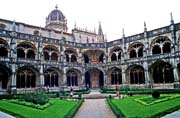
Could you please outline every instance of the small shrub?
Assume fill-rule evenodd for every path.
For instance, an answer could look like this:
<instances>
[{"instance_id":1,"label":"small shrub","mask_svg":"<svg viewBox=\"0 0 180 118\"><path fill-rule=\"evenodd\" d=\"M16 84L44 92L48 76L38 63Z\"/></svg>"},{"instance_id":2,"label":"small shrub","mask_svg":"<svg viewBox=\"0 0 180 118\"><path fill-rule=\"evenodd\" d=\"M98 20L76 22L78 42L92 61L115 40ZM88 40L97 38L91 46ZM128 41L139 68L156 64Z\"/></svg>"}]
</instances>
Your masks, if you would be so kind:
<instances>
[{"instance_id":1,"label":"small shrub","mask_svg":"<svg viewBox=\"0 0 180 118\"><path fill-rule=\"evenodd\" d=\"M160 95L159 91L155 90L154 92L153 90L152 97L156 99L160 97Z\"/></svg>"},{"instance_id":2,"label":"small shrub","mask_svg":"<svg viewBox=\"0 0 180 118\"><path fill-rule=\"evenodd\" d=\"M12 99L13 96L8 94L3 94L5 95L0 95L0 99Z\"/></svg>"},{"instance_id":3,"label":"small shrub","mask_svg":"<svg viewBox=\"0 0 180 118\"><path fill-rule=\"evenodd\" d=\"M83 97L82 96L81 94L78 94L78 98L79 100Z\"/></svg>"},{"instance_id":4,"label":"small shrub","mask_svg":"<svg viewBox=\"0 0 180 118\"><path fill-rule=\"evenodd\" d=\"M56 97L59 97L60 95L60 93L58 91L56 94Z\"/></svg>"},{"instance_id":5,"label":"small shrub","mask_svg":"<svg viewBox=\"0 0 180 118\"><path fill-rule=\"evenodd\" d=\"M112 99L112 97L113 96L109 95L109 99Z\"/></svg>"}]
</instances>

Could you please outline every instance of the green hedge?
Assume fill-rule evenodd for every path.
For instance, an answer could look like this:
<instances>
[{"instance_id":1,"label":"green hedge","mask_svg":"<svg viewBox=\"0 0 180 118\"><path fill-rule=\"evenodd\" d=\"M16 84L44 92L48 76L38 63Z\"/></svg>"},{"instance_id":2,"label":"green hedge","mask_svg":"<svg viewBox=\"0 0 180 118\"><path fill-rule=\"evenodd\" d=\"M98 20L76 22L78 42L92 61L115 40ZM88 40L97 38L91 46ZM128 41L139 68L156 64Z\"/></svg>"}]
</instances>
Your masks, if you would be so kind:
<instances>
[{"instance_id":1,"label":"green hedge","mask_svg":"<svg viewBox=\"0 0 180 118\"><path fill-rule=\"evenodd\" d=\"M12 99L13 97L13 95L5 94L1 95L0 94L0 99Z\"/></svg>"},{"instance_id":2,"label":"green hedge","mask_svg":"<svg viewBox=\"0 0 180 118\"><path fill-rule=\"evenodd\" d=\"M154 90L158 90L156 91L160 92L160 94L167 94L180 93L180 89L139 89L125 88L121 88L120 90L120 94L129 94L127 95L134 94L152 94ZM101 88L100 92L103 93L115 94L116 92L116 90L115 89Z\"/></svg>"},{"instance_id":3,"label":"green hedge","mask_svg":"<svg viewBox=\"0 0 180 118\"><path fill-rule=\"evenodd\" d=\"M37 104L31 103L33 102L29 102L18 100L10 100L11 104L12 103L18 104L30 107L37 109L43 110L51 105L53 104L49 102L47 102L47 103L43 105Z\"/></svg>"},{"instance_id":4,"label":"green hedge","mask_svg":"<svg viewBox=\"0 0 180 118\"><path fill-rule=\"evenodd\" d=\"M84 101L84 99L82 99L70 110L67 114L66 116L65 114L65 118L73 118L75 114L78 110Z\"/></svg>"},{"instance_id":5,"label":"green hedge","mask_svg":"<svg viewBox=\"0 0 180 118\"><path fill-rule=\"evenodd\" d=\"M145 106L141 104L140 104L133 99L140 99L145 97L147 96L132 96L134 97L129 97L122 99L112 99L111 101L117 108L121 110L126 117L131 118L159 118L168 113L172 112L172 111L180 109L180 97L172 99L163 101L152 105ZM171 95L172 97L177 95Z\"/></svg>"},{"instance_id":6,"label":"green hedge","mask_svg":"<svg viewBox=\"0 0 180 118\"><path fill-rule=\"evenodd\" d=\"M107 101L108 105L109 105L116 116L118 118L125 118L125 116L120 109L119 110L115 104L114 106L114 104L109 97L108 99L107 97Z\"/></svg>"}]
</instances>

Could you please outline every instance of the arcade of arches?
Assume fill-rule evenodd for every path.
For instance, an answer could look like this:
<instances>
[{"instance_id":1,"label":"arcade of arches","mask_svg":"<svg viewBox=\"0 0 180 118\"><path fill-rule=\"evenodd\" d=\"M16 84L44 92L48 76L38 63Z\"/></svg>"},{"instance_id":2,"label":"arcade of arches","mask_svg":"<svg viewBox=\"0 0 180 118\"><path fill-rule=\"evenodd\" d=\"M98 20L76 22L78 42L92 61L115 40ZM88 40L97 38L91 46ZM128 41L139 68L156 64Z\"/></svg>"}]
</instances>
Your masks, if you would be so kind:
<instances>
[{"instance_id":1,"label":"arcade of arches","mask_svg":"<svg viewBox=\"0 0 180 118\"><path fill-rule=\"evenodd\" d=\"M119 65L119 67L113 67L107 71L107 79L105 76L105 71L97 68L98 67L88 68L85 73L75 69L71 69L66 72L64 77L62 72L57 69L52 68L45 70L43 74L44 78L43 86L54 87L59 87L63 81L67 81L65 83L66 86L74 86L78 87L83 75L84 77L84 86L91 88L99 88L108 84L113 85L122 84L126 81L127 84L135 85L138 84L146 84L147 81L156 84L162 84L171 83L175 82L174 71L174 66L178 67L178 75L180 75L180 64L172 66L169 62L158 60L149 65L148 72L150 76L149 80L146 80L145 73L145 68L141 65L133 65L124 69L125 73L126 80L123 80L124 78L121 67L123 65ZM23 88L30 88L37 87L40 83L40 79L39 81L40 76L39 71L35 69L27 66L28 67L21 67L17 69L16 74L16 86L18 89ZM37 55L37 50L34 44L27 41L24 41L19 43L15 49L17 50L17 58L31 59L35 59ZM154 39L151 44L150 47L152 54L162 54L171 52L171 41L167 37L161 36ZM82 51L82 56L84 63L99 64L104 63L104 59L105 55L104 51L99 49L94 49ZM43 59L51 61L60 61L60 51L58 47L51 45L45 45L42 50ZM144 45L141 43L138 42L130 44L128 50L129 58L136 58L143 57L143 51ZM7 89L9 84L10 72L5 69L9 67L0 66L0 89ZM65 58L65 62L78 63L78 58L79 60L78 54L75 49L67 48L64 52ZM109 58L110 56L110 61L120 61L123 56L123 50L119 47L115 47L110 50ZM5 40L0 38L0 57L8 57L10 52L9 44Z\"/></svg>"},{"instance_id":2,"label":"arcade of arches","mask_svg":"<svg viewBox=\"0 0 180 118\"><path fill-rule=\"evenodd\" d=\"M84 86L88 88L99 88L108 84L113 85L119 85L123 84L123 79L122 72L121 68L114 67L110 69L109 69L107 73L108 77L106 78L109 80L104 80L106 79L103 71L97 68L91 68L86 71L84 75ZM172 65L167 62L165 62L161 60L158 60L152 64L149 68L149 73L153 77L148 81L150 81L155 84L166 83L172 83L176 80L174 80L173 69ZM39 76L40 76L38 71L32 67L26 66L18 68L17 70L16 77L16 86L18 89L25 88L33 88L38 86L39 84ZM145 71L142 65L134 65L129 67L125 73L126 73L126 79L125 81L131 85L136 85L142 84L140 85L146 84ZM44 86L52 88L55 87L60 87L61 83L64 79L63 77L64 77L62 72L55 68L48 68L44 73ZM65 85L71 87L78 87L80 82L82 78L82 74L79 70L75 69L69 69L66 73L66 81ZM6 66L0 66L0 89L7 89L8 85L9 78L10 72L3 68ZM177 65L180 74L180 64Z\"/></svg>"}]
</instances>

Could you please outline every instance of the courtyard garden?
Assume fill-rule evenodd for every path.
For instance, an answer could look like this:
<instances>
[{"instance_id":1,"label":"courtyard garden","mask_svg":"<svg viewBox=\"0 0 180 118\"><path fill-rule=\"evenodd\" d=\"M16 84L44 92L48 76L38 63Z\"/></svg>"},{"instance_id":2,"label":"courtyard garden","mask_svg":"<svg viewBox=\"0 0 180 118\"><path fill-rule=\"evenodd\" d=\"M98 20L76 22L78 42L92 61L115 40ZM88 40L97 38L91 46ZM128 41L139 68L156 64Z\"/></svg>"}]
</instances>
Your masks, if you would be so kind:
<instances>
[{"instance_id":1,"label":"courtyard garden","mask_svg":"<svg viewBox=\"0 0 180 118\"><path fill-rule=\"evenodd\" d=\"M32 93L19 94L9 95L0 95L0 111L2 111L18 118L42 118L40 117L47 118L57 118L55 117L62 118L72 118L75 114L83 102L84 101L81 97L81 94L89 92L89 90L78 90L74 92L74 96L76 97L70 97L69 95L69 91L63 91L46 93L42 92Z\"/></svg>"},{"instance_id":2,"label":"courtyard garden","mask_svg":"<svg viewBox=\"0 0 180 118\"><path fill-rule=\"evenodd\" d=\"M111 108L118 118L122 117L133 118L157 118L155 117L159 118L159 117L172 112L176 110L180 109L180 95L178 94L164 94L157 98L153 98L151 95L141 96L132 96L121 99L118 99L108 98L107 101Z\"/></svg>"}]
</instances>

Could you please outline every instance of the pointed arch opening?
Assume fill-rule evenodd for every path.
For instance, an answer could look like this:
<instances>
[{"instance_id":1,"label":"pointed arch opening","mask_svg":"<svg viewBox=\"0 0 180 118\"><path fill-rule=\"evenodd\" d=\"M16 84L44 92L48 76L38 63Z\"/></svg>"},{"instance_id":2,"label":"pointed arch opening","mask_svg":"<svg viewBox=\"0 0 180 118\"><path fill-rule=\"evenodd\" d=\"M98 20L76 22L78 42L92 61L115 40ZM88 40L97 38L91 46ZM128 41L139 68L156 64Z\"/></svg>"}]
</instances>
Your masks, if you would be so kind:
<instances>
[{"instance_id":1,"label":"pointed arch opening","mask_svg":"<svg viewBox=\"0 0 180 118\"><path fill-rule=\"evenodd\" d=\"M154 45L152 51L153 54L161 54L161 49L159 45Z\"/></svg>"},{"instance_id":2,"label":"pointed arch opening","mask_svg":"<svg viewBox=\"0 0 180 118\"><path fill-rule=\"evenodd\" d=\"M117 85L122 84L122 73L121 69L117 68L112 68L114 69L110 71L112 71L110 77L111 75L111 85Z\"/></svg>"},{"instance_id":3,"label":"pointed arch opening","mask_svg":"<svg viewBox=\"0 0 180 118\"><path fill-rule=\"evenodd\" d=\"M152 71L153 79L154 83L173 83L174 81L173 69L172 65L168 63L161 60L157 60L157 61L153 63L151 67Z\"/></svg>"},{"instance_id":4,"label":"pointed arch opening","mask_svg":"<svg viewBox=\"0 0 180 118\"><path fill-rule=\"evenodd\" d=\"M115 53L113 53L111 57L111 61L116 61L117 59L117 58Z\"/></svg>"},{"instance_id":5,"label":"pointed arch opening","mask_svg":"<svg viewBox=\"0 0 180 118\"><path fill-rule=\"evenodd\" d=\"M74 69L69 69L71 70L68 70L66 74L67 82L67 86L78 86L79 76L80 78L80 72L78 72L78 71Z\"/></svg>"},{"instance_id":6,"label":"pointed arch opening","mask_svg":"<svg viewBox=\"0 0 180 118\"><path fill-rule=\"evenodd\" d=\"M130 75L130 84L145 84L145 80L144 69L142 66L138 65L135 65L131 67L129 71Z\"/></svg>"},{"instance_id":7,"label":"pointed arch opening","mask_svg":"<svg viewBox=\"0 0 180 118\"><path fill-rule=\"evenodd\" d=\"M16 78L17 76L16 81L17 84L16 85L17 88L32 88L36 87L36 76L37 72L34 72L36 71L32 68L28 67L22 67L17 70Z\"/></svg>"},{"instance_id":8,"label":"pointed arch opening","mask_svg":"<svg viewBox=\"0 0 180 118\"><path fill-rule=\"evenodd\" d=\"M89 57L85 54L83 54L84 59L84 63L89 63Z\"/></svg>"},{"instance_id":9,"label":"pointed arch opening","mask_svg":"<svg viewBox=\"0 0 180 118\"><path fill-rule=\"evenodd\" d=\"M96 68L90 68L90 69L86 71L85 76L85 86L91 88L99 88L104 86L104 75L102 71L100 69Z\"/></svg>"},{"instance_id":10,"label":"pointed arch opening","mask_svg":"<svg viewBox=\"0 0 180 118\"><path fill-rule=\"evenodd\" d=\"M9 50L8 43L6 41L0 38L0 56L7 57L8 55L8 48Z\"/></svg>"},{"instance_id":11,"label":"pointed arch opening","mask_svg":"<svg viewBox=\"0 0 180 118\"><path fill-rule=\"evenodd\" d=\"M59 52L57 47L53 45L48 45L43 48L43 52L44 60L57 61L58 61L58 56Z\"/></svg>"},{"instance_id":12,"label":"pointed arch opening","mask_svg":"<svg viewBox=\"0 0 180 118\"><path fill-rule=\"evenodd\" d=\"M36 52L35 54L36 50L36 48L32 43L28 42L24 41L26 42L22 42L17 45L17 57L20 58L31 59L35 59Z\"/></svg>"},{"instance_id":13,"label":"pointed arch opening","mask_svg":"<svg viewBox=\"0 0 180 118\"><path fill-rule=\"evenodd\" d=\"M0 63L0 90L5 89L7 89L8 85L8 79L10 74L10 70L4 65L1 65Z\"/></svg>"},{"instance_id":14,"label":"pointed arch opening","mask_svg":"<svg viewBox=\"0 0 180 118\"><path fill-rule=\"evenodd\" d=\"M135 50L131 50L130 53L130 58L134 58L138 56L136 56L136 51Z\"/></svg>"},{"instance_id":15,"label":"pointed arch opening","mask_svg":"<svg viewBox=\"0 0 180 118\"><path fill-rule=\"evenodd\" d=\"M59 77L58 70L57 70L53 68L50 68L46 70L44 74L44 78L45 82L44 81L44 86L49 87L58 87L59 85Z\"/></svg>"}]
</instances>

